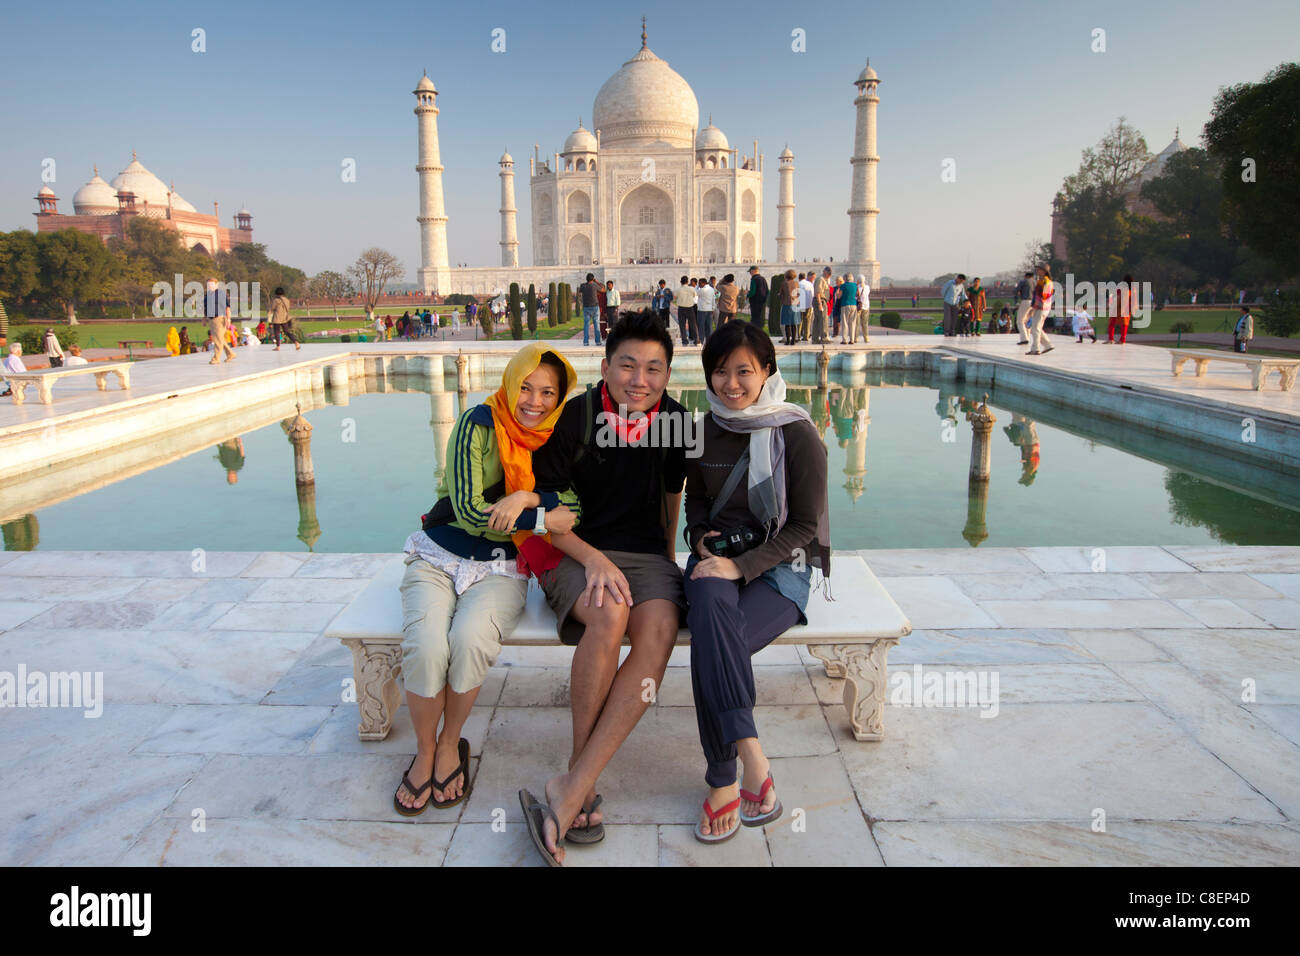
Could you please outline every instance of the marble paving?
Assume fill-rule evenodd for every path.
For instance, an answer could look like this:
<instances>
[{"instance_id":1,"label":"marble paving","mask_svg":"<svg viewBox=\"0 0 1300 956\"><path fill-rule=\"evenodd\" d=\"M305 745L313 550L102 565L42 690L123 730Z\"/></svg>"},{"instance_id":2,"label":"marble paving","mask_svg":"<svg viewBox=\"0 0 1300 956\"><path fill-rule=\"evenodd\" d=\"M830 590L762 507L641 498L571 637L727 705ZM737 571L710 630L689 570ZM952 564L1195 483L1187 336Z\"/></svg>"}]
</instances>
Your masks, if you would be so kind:
<instances>
[{"instance_id":1,"label":"marble paving","mask_svg":"<svg viewBox=\"0 0 1300 956\"><path fill-rule=\"evenodd\" d=\"M1105 573L1094 573L1080 549L892 550L861 553L916 627L891 654L885 741L854 742L841 705L842 687L802 647L769 648L755 657L758 725L787 814L780 821L719 846L702 846L690 835L704 791L686 647L675 650L657 699L601 779L608 836L601 845L569 849L570 866L1300 865L1300 547L1148 547L1110 549ZM0 802L0 865L539 865L514 796L520 786L536 791L564 765L569 750L568 648L505 648L464 731L472 750L473 794L461 807L408 819L395 815L390 798L415 746L404 709L385 742L359 741L356 704L344 701L352 675L350 654L322 632L388 556L357 554L230 553L209 555L205 573L192 573L187 552L0 553L0 676L85 672L102 675L73 706L0 706L0 756L7 798Z\"/></svg>"}]
</instances>

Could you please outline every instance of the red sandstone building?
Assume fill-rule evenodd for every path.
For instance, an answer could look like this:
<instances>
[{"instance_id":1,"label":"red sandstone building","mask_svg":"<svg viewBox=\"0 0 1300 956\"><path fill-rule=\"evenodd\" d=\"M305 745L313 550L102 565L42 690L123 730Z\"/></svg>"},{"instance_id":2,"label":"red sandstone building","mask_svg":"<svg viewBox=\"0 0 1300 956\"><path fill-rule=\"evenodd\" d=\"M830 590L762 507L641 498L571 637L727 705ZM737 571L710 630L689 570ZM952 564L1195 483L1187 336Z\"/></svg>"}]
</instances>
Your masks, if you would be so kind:
<instances>
[{"instance_id":1,"label":"red sandstone building","mask_svg":"<svg viewBox=\"0 0 1300 956\"><path fill-rule=\"evenodd\" d=\"M73 195L74 215L61 214L57 208L58 198L48 184L38 192L37 231L42 232L71 228L98 236L105 241L112 237L125 238L129 217L146 216L178 232L186 248L196 248L209 254L230 250L233 246L252 241L251 214L243 207L235 214L232 228L220 226L218 204L214 201L212 216L200 213L177 193L139 163L134 153L131 163L110 183L99 177L97 166L91 179Z\"/></svg>"}]
</instances>

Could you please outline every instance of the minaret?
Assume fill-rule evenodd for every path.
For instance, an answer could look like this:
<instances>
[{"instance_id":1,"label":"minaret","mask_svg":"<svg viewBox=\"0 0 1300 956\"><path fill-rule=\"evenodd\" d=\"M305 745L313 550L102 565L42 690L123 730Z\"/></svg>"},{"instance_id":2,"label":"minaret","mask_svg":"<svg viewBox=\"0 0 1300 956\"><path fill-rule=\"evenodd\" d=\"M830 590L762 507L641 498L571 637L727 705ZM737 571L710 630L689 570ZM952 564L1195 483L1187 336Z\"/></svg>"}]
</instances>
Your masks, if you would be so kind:
<instances>
[{"instance_id":1,"label":"minaret","mask_svg":"<svg viewBox=\"0 0 1300 956\"><path fill-rule=\"evenodd\" d=\"M776 252L777 262L782 264L795 262L794 204L793 189L794 155L787 144L779 156L779 179L778 224L776 239Z\"/></svg>"},{"instance_id":2,"label":"minaret","mask_svg":"<svg viewBox=\"0 0 1300 956\"><path fill-rule=\"evenodd\" d=\"M419 176L420 194L420 206L417 220L421 226L421 268L418 273L422 290L427 293L434 292L445 294L451 291L446 230L447 218L445 214L440 156L436 120L439 111L436 105L436 88L426 74L413 92L417 99L417 106L414 111L418 121L418 159L416 169Z\"/></svg>"},{"instance_id":3,"label":"minaret","mask_svg":"<svg viewBox=\"0 0 1300 956\"><path fill-rule=\"evenodd\" d=\"M499 211L501 216L501 265L507 268L517 268L519 264L516 217L517 213L515 202L513 160L507 150L499 160L501 185L501 207Z\"/></svg>"},{"instance_id":4,"label":"minaret","mask_svg":"<svg viewBox=\"0 0 1300 956\"><path fill-rule=\"evenodd\" d=\"M859 95L855 98L856 122L854 154L851 161L853 167L850 218L849 247L848 261L855 273L860 271L866 274L872 287L878 289L880 280L880 265L876 258L877 172L879 158L877 154L876 115L879 99L876 92L879 81L878 74L870 67L869 62L855 82Z\"/></svg>"}]
</instances>

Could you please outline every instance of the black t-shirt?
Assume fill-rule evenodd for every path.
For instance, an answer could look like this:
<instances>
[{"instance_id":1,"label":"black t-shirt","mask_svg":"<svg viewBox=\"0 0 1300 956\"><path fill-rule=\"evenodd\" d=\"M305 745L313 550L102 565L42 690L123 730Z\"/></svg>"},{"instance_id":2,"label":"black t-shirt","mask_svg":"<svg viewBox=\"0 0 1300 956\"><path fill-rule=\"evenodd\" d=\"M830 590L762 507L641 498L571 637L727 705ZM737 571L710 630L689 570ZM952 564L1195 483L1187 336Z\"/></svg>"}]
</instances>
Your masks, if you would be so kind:
<instances>
[{"instance_id":1,"label":"black t-shirt","mask_svg":"<svg viewBox=\"0 0 1300 956\"><path fill-rule=\"evenodd\" d=\"M579 290L582 307L587 308L594 308L599 306L598 293L602 287L594 281L592 282L585 282L579 286Z\"/></svg>"},{"instance_id":2,"label":"black t-shirt","mask_svg":"<svg viewBox=\"0 0 1300 956\"><path fill-rule=\"evenodd\" d=\"M598 384L590 392L590 404L584 395L577 395L567 403L548 442L533 454L533 468L537 492L573 489L579 497L582 517L575 531L583 541L598 549L648 553L665 553L668 545L663 512L665 494L681 493L685 478L685 449L680 441L672 448L646 446L600 447L599 440L603 423L597 418L603 410ZM660 411L683 415L687 414L683 406L665 393ZM585 431L591 432L582 455L578 455ZM590 429L584 419L589 403L591 412ZM680 434L676 428L658 434Z\"/></svg>"}]
</instances>

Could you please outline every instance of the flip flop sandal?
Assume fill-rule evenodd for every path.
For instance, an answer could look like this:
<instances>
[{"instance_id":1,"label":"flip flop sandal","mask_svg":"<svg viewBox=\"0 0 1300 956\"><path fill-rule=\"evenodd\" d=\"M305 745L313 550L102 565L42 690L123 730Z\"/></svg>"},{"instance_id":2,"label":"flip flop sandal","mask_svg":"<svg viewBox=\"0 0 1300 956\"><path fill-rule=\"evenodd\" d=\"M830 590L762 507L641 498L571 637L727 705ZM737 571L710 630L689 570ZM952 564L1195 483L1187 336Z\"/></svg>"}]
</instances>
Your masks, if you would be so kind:
<instances>
[{"instance_id":1,"label":"flip flop sandal","mask_svg":"<svg viewBox=\"0 0 1300 956\"><path fill-rule=\"evenodd\" d=\"M416 788L409 778L409 772L417 758L413 755L411 762L403 776L401 783L417 799L434 784L432 772L430 778L423 786ZM431 800L427 799L417 807L405 807L398 798L398 792L394 791L394 805L397 812L402 815L412 817L423 813Z\"/></svg>"},{"instance_id":2,"label":"flip flop sandal","mask_svg":"<svg viewBox=\"0 0 1300 956\"><path fill-rule=\"evenodd\" d=\"M550 867L559 867L563 866L546 848L544 838L544 823L547 818L555 823L557 836L560 831L557 820L549 805L539 801L526 789L518 790L518 796L531 837L539 852Z\"/></svg>"},{"instance_id":3,"label":"flip flop sandal","mask_svg":"<svg viewBox=\"0 0 1300 956\"><path fill-rule=\"evenodd\" d=\"M772 810L757 816L747 816L742 812L739 822L748 827L761 827L780 818L783 812L782 804L778 798ZM770 770L758 794L756 795L742 788L740 792L741 798L761 805L764 796L774 785L774 781Z\"/></svg>"},{"instance_id":4,"label":"flip flop sandal","mask_svg":"<svg viewBox=\"0 0 1300 956\"><path fill-rule=\"evenodd\" d=\"M694 835L696 840L702 843L711 844L724 842L735 836L740 830L740 820L726 833L720 834L703 834L698 823L694 829ZM739 797L715 811L709 804L707 798L702 803L710 824L717 818L734 810L741 806Z\"/></svg>"},{"instance_id":5,"label":"flip flop sandal","mask_svg":"<svg viewBox=\"0 0 1300 956\"><path fill-rule=\"evenodd\" d=\"M581 812L588 815L588 824L584 827L571 826L564 837L566 842L577 844L594 844L602 841L605 835L603 821L594 825L590 823L591 816L599 807L603 801L603 797L598 793L589 808L584 807Z\"/></svg>"},{"instance_id":6,"label":"flip flop sandal","mask_svg":"<svg viewBox=\"0 0 1300 956\"><path fill-rule=\"evenodd\" d=\"M438 809L447 809L465 801L470 796L472 789L469 774L470 746L466 738L460 738L458 745L458 754L460 758L460 764L448 777L441 781L434 779L432 783L435 789L445 791L448 785L459 775L463 774L465 778L465 788L462 794L448 801L427 801Z\"/></svg>"}]
</instances>

